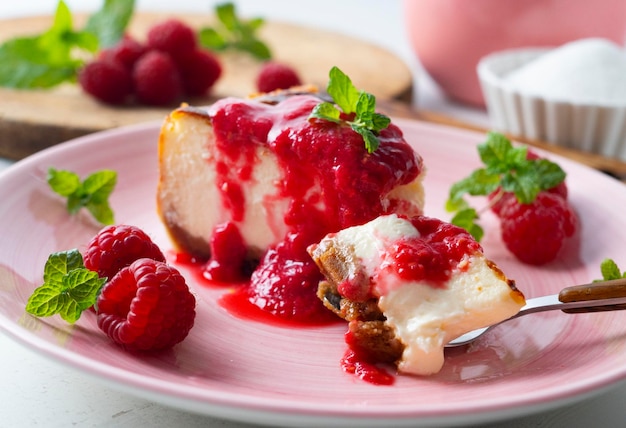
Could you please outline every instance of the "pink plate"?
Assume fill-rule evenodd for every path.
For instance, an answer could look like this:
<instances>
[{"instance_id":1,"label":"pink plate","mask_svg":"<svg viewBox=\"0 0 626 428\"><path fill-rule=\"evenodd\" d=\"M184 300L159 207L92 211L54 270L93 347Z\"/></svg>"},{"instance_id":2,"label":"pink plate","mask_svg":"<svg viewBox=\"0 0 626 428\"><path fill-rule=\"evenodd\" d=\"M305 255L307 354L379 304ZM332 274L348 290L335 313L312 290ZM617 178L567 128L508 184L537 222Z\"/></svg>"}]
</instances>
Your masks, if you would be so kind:
<instances>
[{"instance_id":1,"label":"pink plate","mask_svg":"<svg viewBox=\"0 0 626 428\"><path fill-rule=\"evenodd\" d=\"M48 167L73 170L83 176L105 167L118 171L118 184L111 201L118 223L134 224L146 230L163 249L172 248L156 213L158 122L91 135L48 149L12 166L0 178L0 327L10 336L45 355L94 376L118 388L161 403L209 415L247 422L277 425L350 425L354 426L456 424L486 422L563 405L600 391L626 377L626 312L568 315L561 313L536 314L507 323L468 348L450 350L443 371L429 378L398 376L393 386L374 386L342 372L339 361L344 352L343 325L298 329L274 326L236 318L217 305L217 298L229 290L210 288L197 283L185 266L179 266L199 299L197 323L186 340L167 353L142 357L121 351L96 328L94 314L88 313L73 327L56 317L38 319L25 314L24 307L29 294L40 284L45 260L50 253L77 247L81 250L99 228L86 215L68 216L63 201L48 189L45 178ZM621 200L626 199L626 188L618 181L565 159L555 158L567 170L571 201L579 213L582 229L580 238L560 260L540 268L522 265L506 252L499 240L496 219L488 213L483 218L487 233L483 242L487 255L498 263L529 297L554 293L563 287L598 279L600 260L609 257L626 266L623 248L626 236ZM426 183L428 215L450 218L443 208L449 185L479 165L475 145L485 140L482 134L397 119L408 140L424 158L428 169Z\"/></svg>"}]
</instances>

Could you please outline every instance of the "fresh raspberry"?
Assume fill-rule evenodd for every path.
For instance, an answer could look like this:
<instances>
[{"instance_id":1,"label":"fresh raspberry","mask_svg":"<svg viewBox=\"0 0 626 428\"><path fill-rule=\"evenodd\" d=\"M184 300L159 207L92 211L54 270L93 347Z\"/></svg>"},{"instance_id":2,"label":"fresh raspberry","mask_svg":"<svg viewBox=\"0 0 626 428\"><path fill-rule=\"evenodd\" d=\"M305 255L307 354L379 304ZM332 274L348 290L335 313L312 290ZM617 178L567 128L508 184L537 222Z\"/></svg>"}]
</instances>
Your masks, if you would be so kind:
<instances>
[{"instance_id":1,"label":"fresh raspberry","mask_svg":"<svg viewBox=\"0 0 626 428\"><path fill-rule=\"evenodd\" d=\"M139 58L147 52L147 47L130 36L126 34L120 41L119 43L112 47L102 50L98 56L102 59L116 61L126 66L130 71L132 69Z\"/></svg>"},{"instance_id":2,"label":"fresh raspberry","mask_svg":"<svg viewBox=\"0 0 626 428\"><path fill-rule=\"evenodd\" d=\"M183 88L180 74L174 61L167 53L155 50L151 50L138 60L133 71L133 79L135 87L135 93L139 102L145 104L158 106L172 104L182 96Z\"/></svg>"},{"instance_id":3,"label":"fresh raspberry","mask_svg":"<svg viewBox=\"0 0 626 428\"><path fill-rule=\"evenodd\" d=\"M90 270L97 272L100 277L105 277L111 280L115 274L123 268L128 266L139 258L149 258L164 262L165 258L158 246L154 244L148 235L137 227L128 225L114 225L104 227L98 234L91 239L83 256L85 267Z\"/></svg>"},{"instance_id":4,"label":"fresh raspberry","mask_svg":"<svg viewBox=\"0 0 626 428\"><path fill-rule=\"evenodd\" d=\"M488 199L491 204L491 210L499 217L503 206L509 203L509 199L515 199L515 195L511 192L501 192L499 188L488 195ZM568 194L568 189L565 181L561 182L561 183L554 187L545 191L546 192L553 194L567 200Z\"/></svg>"},{"instance_id":5,"label":"fresh raspberry","mask_svg":"<svg viewBox=\"0 0 626 428\"><path fill-rule=\"evenodd\" d=\"M510 192L502 192L500 188L499 188L488 195L488 199L491 205L491 210L498 216L500 216L501 211L504 206L508 204L510 199L515 199L514 193Z\"/></svg>"},{"instance_id":6,"label":"fresh raspberry","mask_svg":"<svg viewBox=\"0 0 626 428\"><path fill-rule=\"evenodd\" d=\"M122 64L116 61L104 60L96 60L85 65L79 73L78 79L79 83L84 91L102 102L114 105L118 105L124 103L133 91L133 81L130 71Z\"/></svg>"},{"instance_id":7,"label":"fresh raspberry","mask_svg":"<svg viewBox=\"0 0 626 428\"><path fill-rule=\"evenodd\" d=\"M182 78L185 94L198 96L207 94L218 79L222 72L222 68L218 59L207 50L199 49L196 49L179 55L176 59Z\"/></svg>"},{"instance_id":8,"label":"fresh raspberry","mask_svg":"<svg viewBox=\"0 0 626 428\"><path fill-rule=\"evenodd\" d=\"M164 263L143 257L121 270L104 286L97 300L97 324L112 340L129 350L147 351L169 348L182 341L188 334L194 323L196 302L183 277L176 269Z\"/></svg>"},{"instance_id":9,"label":"fresh raspberry","mask_svg":"<svg viewBox=\"0 0 626 428\"><path fill-rule=\"evenodd\" d=\"M291 87L300 85L301 81L298 75L294 69L284 64L269 61L263 65L257 77L256 85L259 92L263 92L265 93L280 89L287 89Z\"/></svg>"},{"instance_id":10,"label":"fresh raspberry","mask_svg":"<svg viewBox=\"0 0 626 428\"><path fill-rule=\"evenodd\" d=\"M170 19L163 22L156 24L150 28L147 34L147 44L149 48L159 50L167 53L174 57L193 50L197 47L197 40L196 35L193 29L181 21L176 19Z\"/></svg>"},{"instance_id":11,"label":"fresh raspberry","mask_svg":"<svg viewBox=\"0 0 626 428\"><path fill-rule=\"evenodd\" d=\"M521 204L514 198L507 198L500 211L502 239L509 250L521 261L529 264L538 265L550 262L555 259L564 244L565 239L575 233L577 226L577 220L576 215L566 200L558 195L548 192L540 192L534 202L530 204Z\"/></svg>"}]
</instances>

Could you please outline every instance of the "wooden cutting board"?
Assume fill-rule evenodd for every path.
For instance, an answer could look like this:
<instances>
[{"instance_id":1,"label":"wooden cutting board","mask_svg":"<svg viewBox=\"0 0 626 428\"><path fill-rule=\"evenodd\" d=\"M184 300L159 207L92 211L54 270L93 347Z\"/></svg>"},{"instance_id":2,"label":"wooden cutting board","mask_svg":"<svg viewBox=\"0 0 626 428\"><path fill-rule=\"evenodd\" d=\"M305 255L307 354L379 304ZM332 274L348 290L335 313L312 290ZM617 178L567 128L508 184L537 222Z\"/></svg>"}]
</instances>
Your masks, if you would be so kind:
<instances>
[{"instance_id":1,"label":"wooden cutting board","mask_svg":"<svg viewBox=\"0 0 626 428\"><path fill-rule=\"evenodd\" d=\"M82 93L80 87L68 84L52 90L15 90L0 88L0 156L12 159L20 159L40 150L78 136L110 128L153 120L161 120L175 107L155 108L136 106L113 108L99 103ZM349 75L357 87L372 93L382 100L411 100L413 83L411 71L403 61L392 53L373 44L340 34L278 22L266 22L259 35L270 47L276 60L290 64L298 71L303 81L325 89L330 68L336 65ZM261 63L244 54L229 53L220 55L224 71L210 97L184 100L193 105L206 105L223 96L246 96L255 91L255 78ZM0 21L0 40L39 33L51 25L51 16L39 16ZM128 31L140 40L144 40L148 27L171 16L157 13L140 13L135 15ZM175 15L195 28L214 25L214 17L210 15ZM75 16L75 25L79 29L85 21L85 16Z\"/></svg>"}]
</instances>

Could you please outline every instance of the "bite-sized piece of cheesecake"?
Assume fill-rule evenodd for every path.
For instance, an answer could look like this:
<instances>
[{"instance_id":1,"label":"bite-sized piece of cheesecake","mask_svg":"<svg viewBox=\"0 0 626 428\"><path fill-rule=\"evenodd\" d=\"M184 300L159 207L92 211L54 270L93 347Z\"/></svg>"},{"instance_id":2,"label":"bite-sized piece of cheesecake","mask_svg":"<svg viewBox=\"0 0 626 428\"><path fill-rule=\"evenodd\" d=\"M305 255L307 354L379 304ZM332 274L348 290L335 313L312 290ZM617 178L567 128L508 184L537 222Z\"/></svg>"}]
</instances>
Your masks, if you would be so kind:
<instances>
[{"instance_id":1,"label":"bite-sized piece of cheesecake","mask_svg":"<svg viewBox=\"0 0 626 428\"><path fill-rule=\"evenodd\" d=\"M444 364L444 346L453 339L469 331L505 320L517 313L525 303L524 296L496 265L485 257L481 247L465 230L439 220L423 216L407 218L392 214L381 216L363 225L351 227L326 236L320 242L309 247L310 254L325 276L318 289L318 296L328 308L350 323L346 341L352 350L363 358L377 362L395 362L400 372L421 375L438 373Z\"/></svg>"},{"instance_id":2,"label":"bite-sized piece of cheesecake","mask_svg":"<svg viewBox=\"0 0 626 428\"><path fill-rule=\"evenodd\" d=\"M271 312L295 318L317 306L327 313L315 295L321 275L306 251L308 245L317 242L326 234L369 221L382 214L395 213L414 216L423 212L424 194L422 185L423 169L422 159L404 139L401 130L393 124L379 132L380 145L374 153L368 153L361 136L346 124L310 119L312 109L322 101L316 93L284 92L250 99L227 98L218 101L207 109L182 107L169 114L162 127L159 142L159 180L157 199L159 213L177 249L202 260L208 260L206 276L224 282L251 278L250 301Z\"/></svg>"}]
</instances>

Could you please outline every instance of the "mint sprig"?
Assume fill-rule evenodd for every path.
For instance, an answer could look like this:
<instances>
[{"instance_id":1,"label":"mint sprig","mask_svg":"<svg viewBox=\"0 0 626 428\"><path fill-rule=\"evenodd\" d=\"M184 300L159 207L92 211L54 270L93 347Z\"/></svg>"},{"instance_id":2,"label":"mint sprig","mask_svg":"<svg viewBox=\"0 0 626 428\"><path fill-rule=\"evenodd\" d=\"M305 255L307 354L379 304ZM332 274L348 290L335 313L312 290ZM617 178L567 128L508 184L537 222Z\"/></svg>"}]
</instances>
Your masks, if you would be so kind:
<instances>
[{"instance_id":1,"label":"mint sprig","mask_svg":"<svg viewBox=\"0 0 626 428\"><path fill-rule=\"evenodd\" d=\"M135 0L107 0L101 9L90 18L84 30L74 30L72 14L64 1L59 0L51 27L41 34L11 39L0 45L0 86L18 89L47 89L66 82L75 82L78 71L85 61L101 48L112 44L121 38L132 13Z\"/></svg>"},{"instance_id":2,"label":"mint sprig","mask_svg":"<svg viewBox=\"0 0 626 428\"><path fill-rule=\"evenodd\" d=\"M85 269L82 256L77 249L70 250L51 254L44 267L44 283L36 289L27 301L26 312L39 317L46 317L58 314L67 322L73 323L78 320L82 312L95 304L99 292L107 278L99 278L97 272Z\"/></svg>"},{"instance_id":3,"label":"mint sprig","mask_svg":"<svg viewBox=\"0 0 626 428\"><path fill-rule=\"evenodd\" d=\"M67 198L67 209L70 214L75 214L83 207L87 209L93 216L99 222L106 225L114 223L114 214L108 200L117 182L117 172L110 170L103 170L90 174L83 182L76 173L70 171L51 168L48 171L47 181L52 190L56 193Z\"/></svg>"},{"instance_id":4,"label":"mint sprig","mask_svg":"<svg viewBox=\"0 0 626 428\"><path fill-rule=\"evenodd\" d=\"M261 60L269 60L272 56L271 51L267 45L257 36L258 29L262 27L265 21L261 18L255 18L248 20L241 19L237 16L236 9L233 3L218 4L215 8L215 13L218 19L218 25L214 27L205 27L200 29L199 34L199 38L200 44L206 48L216 51L222 51L230 49L237 50L251 54L254 57Z\"/></svg>"},{"instance_id":5,"label":"mint sprig","mask_svg":"<svg viewBox=\"0 0 626 428\"><path fill-rule=\"evenodd\" d=\"M378 133L389 126L391 121L389 117L376 112L376 99L374 95L358 90L347 75L335 66L329 71L329 82L327 88L328 93L335 103L323 102L317 105L310 114L309 119L319 119L339 123L348 123L353 130L361 135L364 141L366 149L370 153L374 152L379 146Z\"/></svg>"},{"instance_id":6,"label":"mint sprig","mask_svg":"<svg viewBox=\"0 0 626 428\"><path fill-rule=\"evenodd\" d=\"M559 165L546 159L528 159L528 149L524 146L515 147L507 137L499 133L489 132L486 142L478 146L479 155L485 167L476 169L467 177L456 182L451 186L446 204L446 210L456 213L451 222L466 229L479 241L482 236L482 229L476 222L479 218L479 212L470 206L464 196L486 196L496 191L513 193L519 202L523 204L532 203L540 192L554 187L564 181L566 175ZM492 203L497 202L497 196Z\"/></svg>"}]
</instances>

